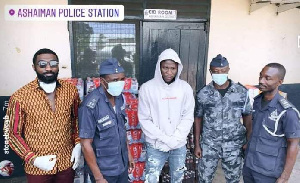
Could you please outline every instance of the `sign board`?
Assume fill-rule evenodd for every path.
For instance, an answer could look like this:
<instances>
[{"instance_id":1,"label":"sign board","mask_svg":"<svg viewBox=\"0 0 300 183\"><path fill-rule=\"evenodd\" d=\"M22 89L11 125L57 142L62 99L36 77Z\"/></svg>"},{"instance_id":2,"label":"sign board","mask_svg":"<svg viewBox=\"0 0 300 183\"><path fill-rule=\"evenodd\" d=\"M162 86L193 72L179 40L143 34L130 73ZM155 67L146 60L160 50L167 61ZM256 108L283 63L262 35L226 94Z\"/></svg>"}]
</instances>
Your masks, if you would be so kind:
<instances>
[{"instance_id":1,"label":"sign board","mask_svg":"<svg viewBox=\"0 0 300 183\"><path fill-rule=\"evenodd\" d=\"M153 19L166 20L176 20L177 16L177 10L158 9L144 9L144 19L148 19L155 20Z\"/></svg>"}]
</instances>

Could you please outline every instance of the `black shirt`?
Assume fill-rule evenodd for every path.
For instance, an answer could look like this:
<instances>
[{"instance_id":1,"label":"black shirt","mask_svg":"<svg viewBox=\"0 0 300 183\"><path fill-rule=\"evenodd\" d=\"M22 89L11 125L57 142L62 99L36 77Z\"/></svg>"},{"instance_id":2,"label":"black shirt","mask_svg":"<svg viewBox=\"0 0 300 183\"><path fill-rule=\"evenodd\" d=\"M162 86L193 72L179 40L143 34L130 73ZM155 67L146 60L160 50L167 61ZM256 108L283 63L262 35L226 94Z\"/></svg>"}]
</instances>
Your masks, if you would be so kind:
<instances>
[{"instance_id":1,"label":"black shirt","mask_svg":"<svg viewBox=\"0 0 300 183\"><path fill-rule=\"evenodd\" d=\"M231 80L229 80L229 84L228 87L227 87L224 89L218 89L218 90L222 97L224 97L229 88L230 88L231 84Z\"/></svg>"}]
</instances>

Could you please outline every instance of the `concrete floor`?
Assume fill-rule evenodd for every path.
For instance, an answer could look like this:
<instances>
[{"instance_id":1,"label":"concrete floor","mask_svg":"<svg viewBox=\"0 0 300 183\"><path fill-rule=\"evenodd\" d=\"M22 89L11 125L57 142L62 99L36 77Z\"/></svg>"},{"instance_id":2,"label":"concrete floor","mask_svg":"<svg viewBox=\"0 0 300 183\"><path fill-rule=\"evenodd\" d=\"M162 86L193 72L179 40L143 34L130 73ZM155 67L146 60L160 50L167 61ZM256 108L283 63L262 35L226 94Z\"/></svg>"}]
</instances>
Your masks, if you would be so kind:
<instances>
[{"instance_id":1,"label":"concrete floor","mask_svg":"<svg viewBox=\"0 0 300 183\"><path fill-rule=\"evenodd\" d=\"M298 153L297 159L293 171L289 180L289 183L299 183L300 181L300 153ZM224 176L223 172L221 168L220 163L216 173L215 177L213 181L213 183L224 183L226 182ZM1 180L0 178L0 182L3 183L27 183L26 178L27 177L20 177L18 178L9 179ZM79 177L74 180L74 183L83 183L83 177ZM241 183L243 183L242 179L240 182Z\"/></svg>"},{"instance_id":2,"label":"concrete floor","mask_svg":"<svg viewBox=\"0 0 300 183\"><path fill-rule=\"evenodd\" d=\"M297 159L293 170L291 176L289 180L289 183L299 183L300 181L300 153L298 153ZM213 181L213 183L226 183L224 176L223 170L222 169L220 163L219 164L215 177ZM242 177L240 183L243 183Z\"/></svg>"}]
</instances>

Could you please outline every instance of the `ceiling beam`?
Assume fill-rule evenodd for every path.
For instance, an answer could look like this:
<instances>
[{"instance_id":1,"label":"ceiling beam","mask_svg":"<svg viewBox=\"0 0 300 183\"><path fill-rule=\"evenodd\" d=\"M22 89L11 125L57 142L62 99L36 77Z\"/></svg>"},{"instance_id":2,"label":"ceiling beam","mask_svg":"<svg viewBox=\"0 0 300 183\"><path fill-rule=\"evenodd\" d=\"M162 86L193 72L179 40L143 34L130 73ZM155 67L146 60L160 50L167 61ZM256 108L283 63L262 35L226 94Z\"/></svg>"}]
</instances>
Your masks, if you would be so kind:
<instances>
[{"instance_id":1,"label":"ceiling beam","mask_svg":"<svg viewBox=\"0 0 300 183\"><path fill-rule=\"evenodd\" d=\"M279 3L278 4L293 3L300 3L300 0L251 0L252 5L254 3L262 3L269 2L273 4Z\"/></svg>"},{"instance_id":2,"label":"ceiling beam","mask_svg":"<svg viewBox=\"0 0 300 183\"><path fill-rule=\"evenodd\" d=\"M258 2L260 3L269 2L272 0L251 0L251 4L255 3L259 3Z\"/></svg>"},{"instance_id":3,"label":"ceiling beam","mask_svg":"<svg viewBox=\"0 0 300 183\"><path fill-rule=\"evenodd\" d=\"M268 5L270 5L270 2L266 2L262 3L251 3L250 8L250 12L248 13L250 13L259 9Z\"/></svg>"},{"instance_id":4,"label":"ceiling beam","mask_svg":"<svg viewBox=\"0 0 300 183\"><path fill-rule=\"evenodd\" d=\"M282 3L280 4L287 3L299 3L300 1L300 0L271 0L272 3Z\"/></svg>"},{"instance_id":5,"label":"ceiling beam","mask_svg":"<svg viewBox=\"0 0 300 183\"><path fill-rule=\"evenodd\" d=\"M278 13L282 13L283 12L297 7L300 6L300 3L293 3L291 4L283 4L279 6L278 5L277 12Z\"/></svg>"}]
</instances>

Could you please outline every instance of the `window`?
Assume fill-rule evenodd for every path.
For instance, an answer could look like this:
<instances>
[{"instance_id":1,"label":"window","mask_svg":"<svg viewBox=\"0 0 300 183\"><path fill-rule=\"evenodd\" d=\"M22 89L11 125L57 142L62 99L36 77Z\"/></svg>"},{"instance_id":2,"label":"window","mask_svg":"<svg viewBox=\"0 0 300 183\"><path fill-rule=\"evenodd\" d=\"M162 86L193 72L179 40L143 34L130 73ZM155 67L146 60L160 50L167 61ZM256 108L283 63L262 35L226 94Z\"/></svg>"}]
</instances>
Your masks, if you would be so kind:
<instances>
[{"instance_id":1,"label":"window","mask_svg":"<svg viewBox=\"0 0 300 183\"><path fill-rule=\"evenodd\" d=\"M74 56L73 65L73 76L82 78L91 77L99 77L99 64L106 59L113 57L117 59L124 68L126 77L138 77L138 59L137 44L136 23L114 23L92 22L72 22L73 34L73 44L74 48L73 52Z\"/></svg>"}]
</instances>

